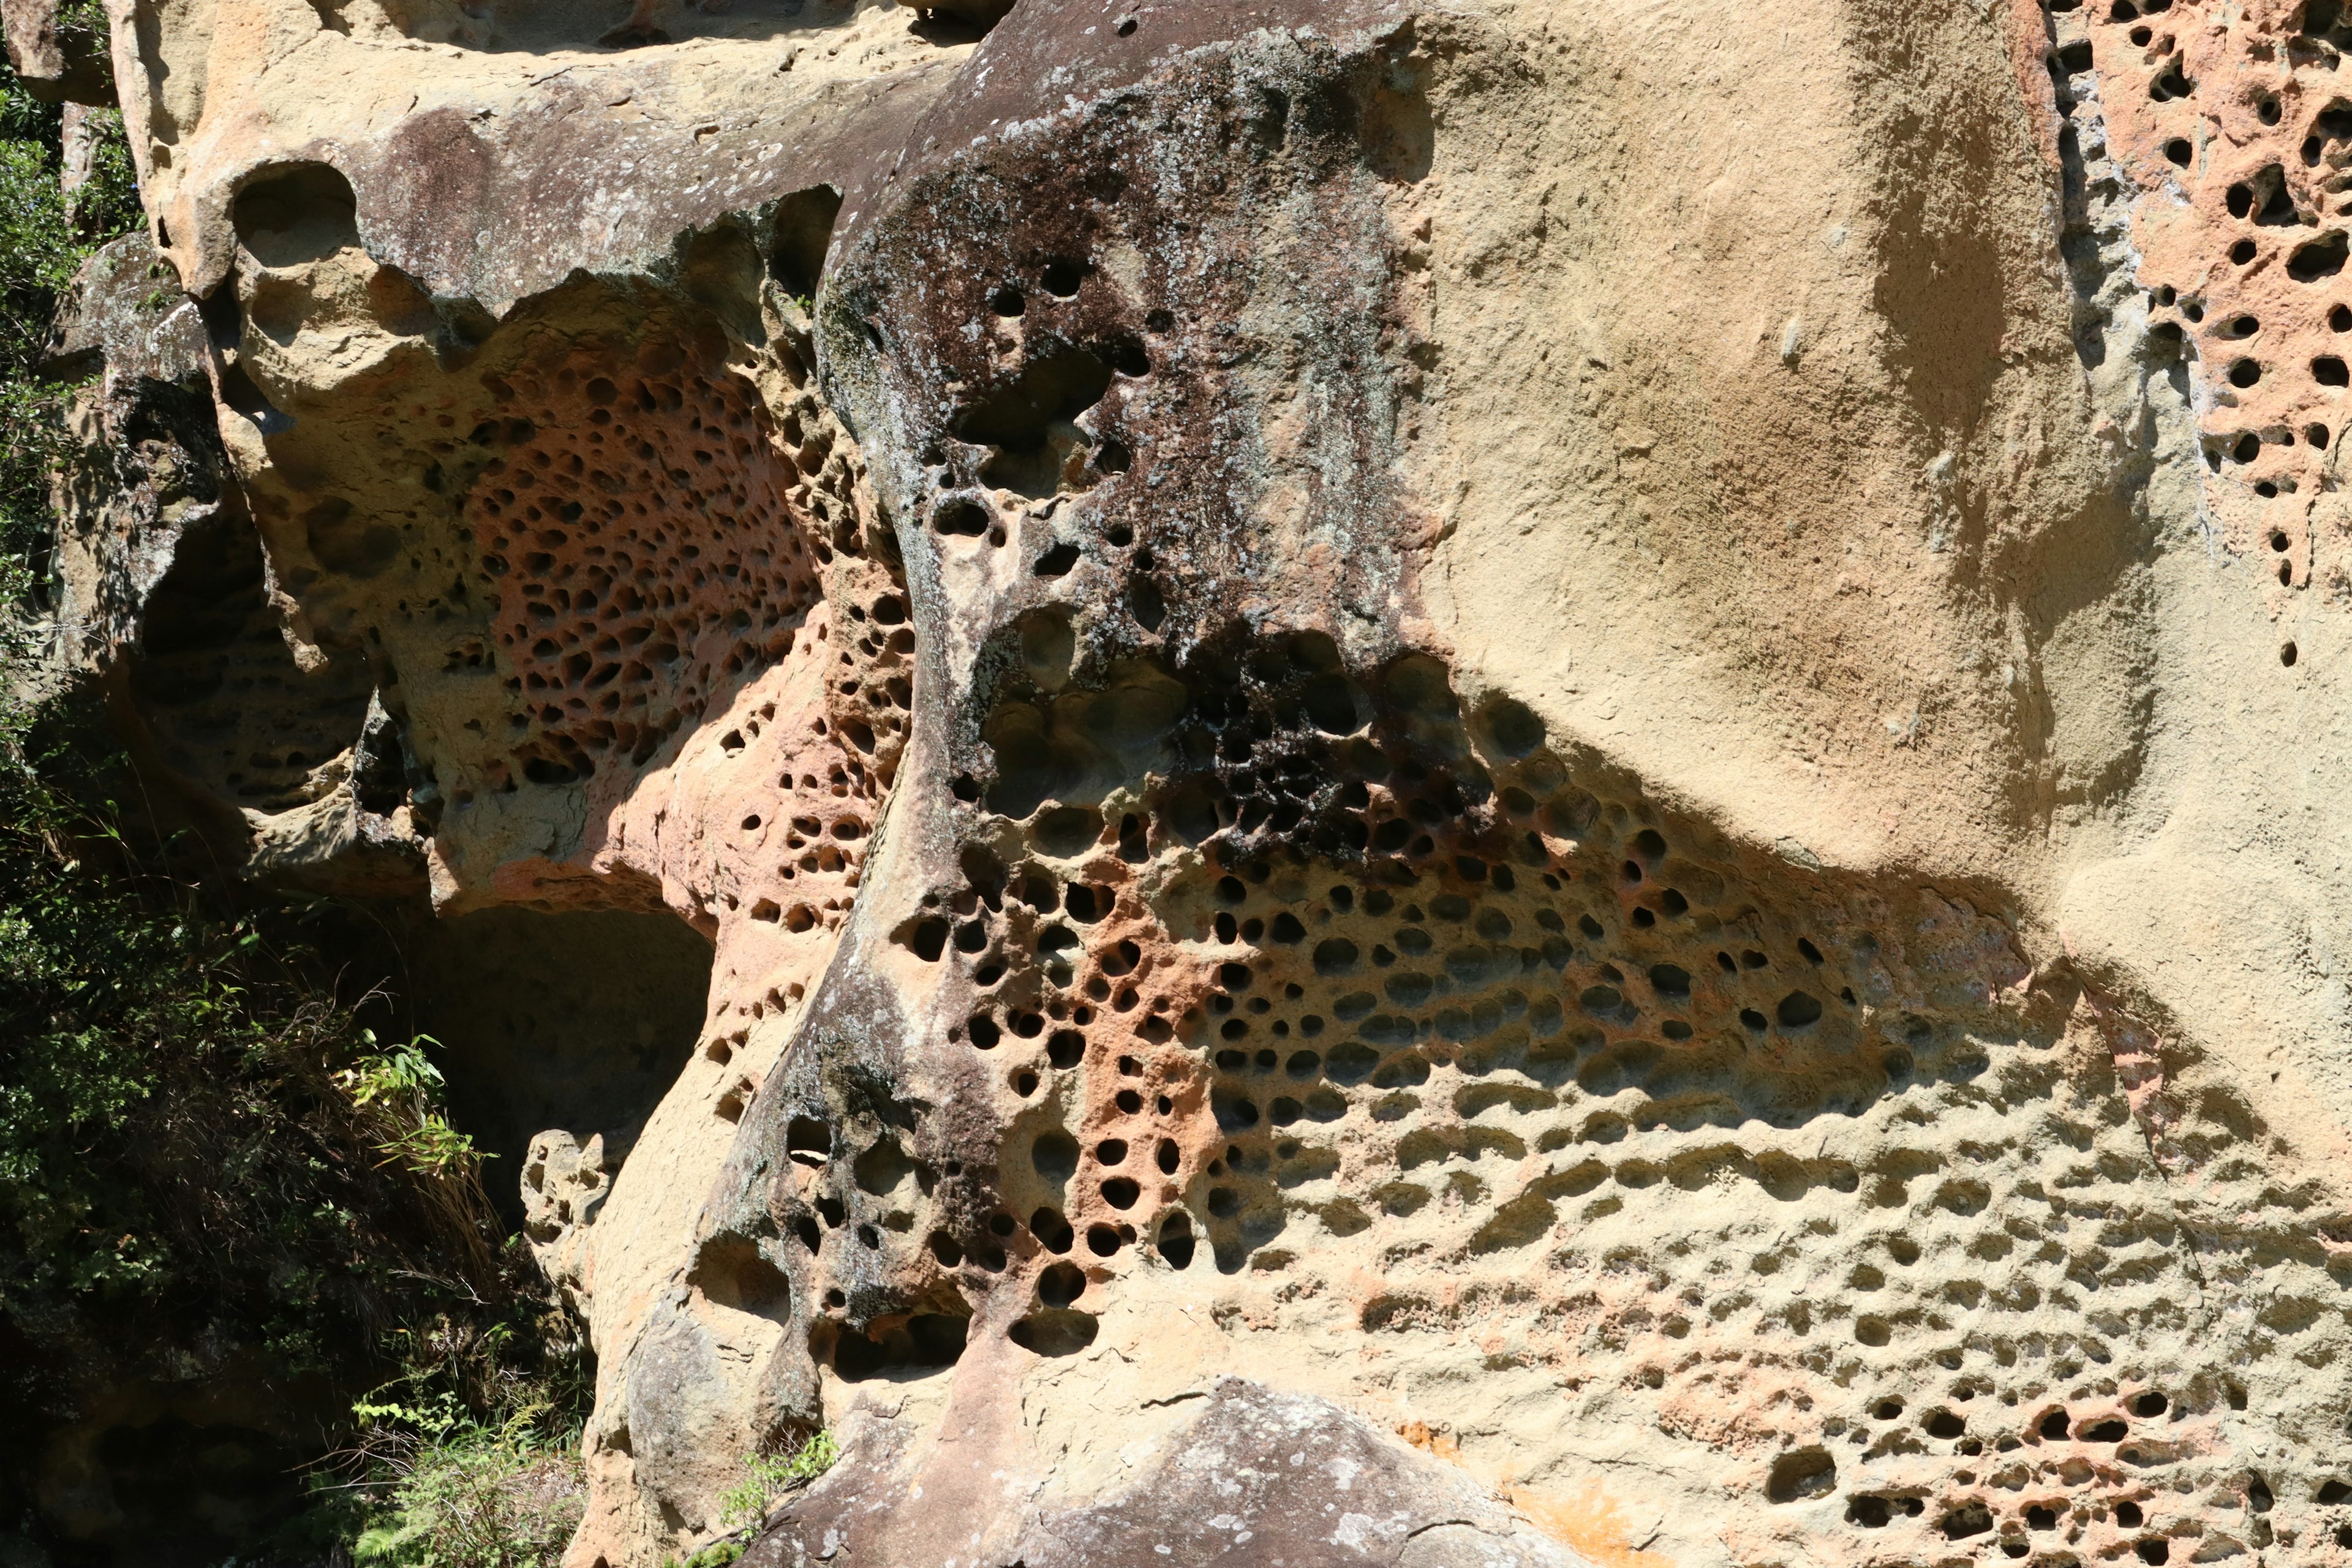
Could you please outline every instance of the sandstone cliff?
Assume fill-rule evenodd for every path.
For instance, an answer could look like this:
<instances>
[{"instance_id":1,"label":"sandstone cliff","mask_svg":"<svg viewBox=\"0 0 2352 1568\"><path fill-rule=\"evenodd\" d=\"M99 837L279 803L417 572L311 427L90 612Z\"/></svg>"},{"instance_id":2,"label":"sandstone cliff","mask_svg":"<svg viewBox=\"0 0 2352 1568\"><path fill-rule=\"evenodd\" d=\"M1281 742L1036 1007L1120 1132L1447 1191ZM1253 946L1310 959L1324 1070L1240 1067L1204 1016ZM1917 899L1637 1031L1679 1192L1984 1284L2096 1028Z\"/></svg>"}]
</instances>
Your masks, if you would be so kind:
<instances>
[{"instance_id":1,"label":"sandstone cliff","mask_svg":"<svg viewBox=\"0 0 2352 1568\"><path fill-rule=\"evenodd\" d=\"M1354 1562L1675 1564L2352 1561L2352 1237L2344 731L2352 524L2337 479L2351 317L2352 24L2330 0L1567 5L1556 0L1024 0L911 10L874 1L112 0L114 68L153 227L92 263L57 352L95 370L85 426L112 468L76 497L63 548L71 657L113 672L143 752L254 876L436 905L665 913L712 944L696 1049L637 1124L545 1129L521 1171L532 1244L591 1321L601 1369L578 1568L650 1564L710 1540L742 1456L827 1424L846 1455L752 1550L760 1563Z\"/></svg>"}]
</instances>

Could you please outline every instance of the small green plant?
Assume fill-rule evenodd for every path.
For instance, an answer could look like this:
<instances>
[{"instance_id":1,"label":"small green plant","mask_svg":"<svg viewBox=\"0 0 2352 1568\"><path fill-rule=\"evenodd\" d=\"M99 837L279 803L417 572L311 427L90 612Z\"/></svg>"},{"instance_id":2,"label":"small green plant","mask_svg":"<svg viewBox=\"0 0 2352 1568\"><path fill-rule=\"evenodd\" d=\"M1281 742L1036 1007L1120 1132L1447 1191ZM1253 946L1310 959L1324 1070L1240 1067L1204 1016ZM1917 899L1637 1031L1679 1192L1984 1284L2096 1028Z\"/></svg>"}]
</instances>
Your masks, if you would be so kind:
<instances>
[{"instance_id":1,"label":"small green plant","mask_svg":"<svg viewBox=\"0 0 2352 1568\"><path fill-rule=\"evenodd\" d=\"M768 1515L780 1499L822 1477L839 1458L838 1444L829 1430L820 1429L790 1453L745 1457L745 1479L721 1499L721 1521L729 1533L683 1560L666 1557L662 1568L727 1568L740 1560L765 1525Z\"/></svg>"},{"instance_id":2,"label":"small green plant","mask_svg":"<svg viewBox=\"0 0 2352 1568\"><path fill-rule=\"evenodd\" d=\"M385 1052L371 1050L336 1076L358 1107L375 1107L396 1120L397 1130L375 1150L418 1175L438 1179L473 1171L481 1160L494 1157L477 1150L469 1137L451 1126L437 1103L445 1079L423 1051L425 1045L439 1045L432 1037L419 1034L405 1046ZM372 1048L377 1044L373 1030L362 1030L362 1041Z\"/></svg>"},{"instance_id":3,"label":"small green plant","mask_svg":"<svg viewBox=\"0 0 2352 1568\"><path fill-rule=\"evenodd\" d=\"M746 1479L722 1498L722 1523L731 1531L760 1528L776 1500L810 1483L825 1473L839 1458L838 1444L829 1430L820 1429L789 1455L750 1456L745 1459Z\"/></svg>"}]
</instances>

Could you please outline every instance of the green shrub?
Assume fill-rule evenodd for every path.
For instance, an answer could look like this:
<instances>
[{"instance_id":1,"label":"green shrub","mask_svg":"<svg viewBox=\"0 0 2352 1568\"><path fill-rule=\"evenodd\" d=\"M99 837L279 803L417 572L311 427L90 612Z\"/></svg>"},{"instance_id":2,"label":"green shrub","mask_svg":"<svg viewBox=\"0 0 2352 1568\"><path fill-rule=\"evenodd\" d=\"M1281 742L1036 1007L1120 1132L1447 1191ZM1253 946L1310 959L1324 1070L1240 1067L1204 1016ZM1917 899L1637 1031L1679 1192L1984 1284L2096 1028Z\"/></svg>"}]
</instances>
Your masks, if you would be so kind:
<instances>
[{"instance_id":1,"label":"green shrub","mask_svg":"<svg viewBox=\"0 0 2352 1568\"><path fill-rule=\"evenodd\" d=\"M0 60L0 609L25 603L38 584L52 525L48 506L49 472L69 453L63 412L72 389L41 383L34 374L58 295L93 249L138 225L142 218L131 157L118 110L95 111L93 128L98 137L91 180L70 196L60 189L60 110L34 101ZM65 26L102 29L103 22L87 4L66 8Z\"/></svg>"},{"instance_id":2,"label":"green shrub","mask_svg":"<svg viewBox=\"0 0 2352 1568\"><path fill-rule=\"evenodd\" d=\"M364 1451L365 1493L373 1504L350 1549L355 1563L394 1568L542 1568L556 1562L584 1511L585 1479L575 1430L551 1433L545 1406L528 1406L498 1422L478 1421L446 1398L431 1406L362 1403L355 1410L373 1423Z\"/></svg>"},{"instance_id":3,"label":"green shrub","mask_svg":"<svg viewBox=\"0 0 2352 1568\"><path fill-rule=\"evenodd\" d=\"M65 707L39 718L0 698L0 1313L30 1327L151 1313L195 1331L233 1327L306 1370L331 1365L355 1328L372 1339L397 1320L497 1291L489 1212L470 1161L423 1165L383 1153L435 1135L410 1097L357 1098L348 1085L380 1054L357 1012L383 999L339 996L320 954L358 921L341 906L247 903L197 876L194 848L131 824L113 796L125 779L103 733Z\"/></svg>"}]
</instances>

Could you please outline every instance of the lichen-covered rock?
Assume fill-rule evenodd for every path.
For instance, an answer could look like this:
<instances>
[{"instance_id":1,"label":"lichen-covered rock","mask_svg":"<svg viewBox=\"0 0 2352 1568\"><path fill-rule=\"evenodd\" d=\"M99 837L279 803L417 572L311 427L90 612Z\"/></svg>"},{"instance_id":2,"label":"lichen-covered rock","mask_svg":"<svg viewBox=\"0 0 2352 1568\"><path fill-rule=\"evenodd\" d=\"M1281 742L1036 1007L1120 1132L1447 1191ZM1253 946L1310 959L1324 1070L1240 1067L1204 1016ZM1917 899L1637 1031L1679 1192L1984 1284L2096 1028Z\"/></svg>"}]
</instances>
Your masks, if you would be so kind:
<instances>
[{"instance_id":1,"label":"lichen-covered rock","mask_svg":"<svg viewBox=\"0 0 2352 1568\"><path fill-rule=\"evenodd\" d=\"M977 1475L982 1465L931 1472L968 1510L907 1509L900 1472L911 1437L903 1420L877 1414L857 1426L855 1456L784 1509L743 1561L758 1568L798 1568L821 1562L1021 1562L1045 1567L1230 1562L1400 1564L1416 1568L1585 1568L1598 1561L1557 1540L1559 1521L1532 1517L1454 1466L1332 1402L1231 1378L1208 1377L1127 1424L1115 1468L1087 1477L1091 1491L1069 1489L1026 1510L999 1512L985 1497L998 1478ZM975 1425L956 1433L967 1447L996 1436Z\"/></svg>"},{"instance_id":2,"label":"lichen-covered rock","mask_svg":"<svg viewBox=\"0 0 2352 1568\"><path fill-rule=\"evenodd\" d=\"M1045 0L915 11L879 0L115 6L116 68L156 232L100 258L59 355L107 367L89 429L114 468L75 496L71 601L155 757L259 874L428 891L438 908L668 911L714 944L699 1041L643 1124L550 1129L523 1161L527 1234L592 1322L601 1369L578 1567L651 1563L714 1538L746 1455L830 1424L848 1457L754 1548L761 1563L1475 1562L1713 1564L2336 1559L2347 1547L2346 1079L2337 518L2342 268L2331 5L1575 6L1547 0Z\"/></svg>"}]
</instances>

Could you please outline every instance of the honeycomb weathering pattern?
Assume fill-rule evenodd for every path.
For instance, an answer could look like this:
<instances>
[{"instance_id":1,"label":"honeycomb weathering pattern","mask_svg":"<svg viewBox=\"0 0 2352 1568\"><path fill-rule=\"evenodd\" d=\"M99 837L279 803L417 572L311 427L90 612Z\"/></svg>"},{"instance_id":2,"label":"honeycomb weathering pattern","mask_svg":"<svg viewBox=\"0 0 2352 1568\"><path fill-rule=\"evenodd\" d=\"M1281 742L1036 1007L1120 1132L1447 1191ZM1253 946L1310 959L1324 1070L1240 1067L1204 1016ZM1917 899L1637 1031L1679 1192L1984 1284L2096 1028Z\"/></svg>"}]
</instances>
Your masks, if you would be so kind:
<instances>
[{"instance_id":1,"label":"honeycomb weathering pattern","mask_svg":"<svg viewBox=\"0 0 2352 1568\"><path fill-rule=\"evenodd\" d=\"M2126 205L2151 335L2184 354L2191 371L2209 500L2231 547L2263 562L2284 595L2316 589L2334 604L2352 591L2336 453L2352 389L2346 354L2352 331L2352 91L2338 76L2352 33L2330 0L2276 0L2253 5L2109 0L2049 7L2049 67L2072 121L2061 133L2081 180Z\"/></svg>"},{"instance_id":2,"label":"honeycomb weathering pattern","mask_svg":"<svg viewBox=\"0 0 2352 1568\"><path fill-rule=\"evenodd\" d=\"M996 1109L995 1179L930 1142L920 1110L904 1131L852 1121L827 1184L794 1173L772 1201L815 1294L887 1327L871 1335L819 1319L813 1342L850 1378L945 1358L944 1284L982 1303L973 1325L1053 1357L1094 1344L1098 1316L1213 1279L1220 1323L1296 1345L1356 1343L1373 1369L1398 1347L1474 1340L1488 1400L1513 1410L1559 1397L1587 1417L1637 1420L1731 1461L1761 1517L1721 1526L1738 1562L1773 1559L1773 1507L1824 1499L1856 1560L1911 1561L1981 1547L2051 1562L2265 1544L2271 1484L2221 1437L2245 1348L2221 1352L2179 1304L2229 1269L2238 1289L2336 1291L2327 1252L2231 1264L2218 1237L2187 1254L2164 1179L2211 1163L2238 1108L2163 1106L2146 1036L2079 988L2037 984L2006 926L1927 888L1862 884L1738 850L1622 784L1579 784L1507 700L1482 746L1446 711L1444 673L1412 655L1384 683L1408 708L1341 688L1375 744L1308 738L1314 767L1284 768L1281 722L1313 658L1279 661L1286 681L1193 687L1162 742L1171 757L1212 755L1218 731L1255 735L1252 764L1302 824L1336 801L1338 837L1371 853L1337 861L1278 829L1216 831L1204 850L1186 842L1181 763L1104 809L1061 801L1020 827L992 813L901 942L943 972L928 1035L964 1048L946 1076ZM826 1268L845 1236L898 1261L893 1313ZM1357 1392L1421 1409L1433 1393L1364 1370Z\"/></svg>"},{"instance_id":3,"label":"honeycomb weathering pattern","mask_svg":"<svg viewBox=\"0 0 2352 1568\"><path fill-rule=\"evenodd\" d=\"M648 377L603 375L600 355L557 369L546 383L501 381L491 388L521 423L507 453L487 464L467 508L486 573L528 585L502 595L498 637L555 755L529 758L523 771L540 782L593 773L595 752L619 753L642 765L718 685L789 650L793 630L820 595L807 541L782 515L784 491L798 471L756 419L754 394L733 377L700 383L689 409L685 389L656 373L683 367L677 348L655 342L637 356Z\"/></svg>"},{"instance_id":4,"label":"honeycomb weathering pattern","mask_svg":"<svg viewBox=\"0 0 2352 1568\"><path fill-rule=\"evenodd\" d=\"M202 300L176 380L214 394L218 451L141 445L141 473L226 474L205 528L251 523L266 563L192 539L139 605L155 642L125 701L166 742L215 674L293 714L249 778L183 761L188 784L244 811L252 863L332 885L355 841L440 904L669 910L715 944L692 1060L640 1123L545 1130L523 1163L529 1239L590 1324L600 1361L577 1568L649 1565L711 1542L746 1455L832 1426L844 1466L782 1506L752 1561L1723 1564L2352 1561L2335 894L2332 802L2264 793L2329 769L2324 630L2234 653L2333 573L2338 268L2334 18L2270 6L1927 9L1854 0L1754 9L1040 0L922 15L885 5L395 8L359 1L215 36L160 13L120 63L161 244ZM131 431L160 378L109 347L99 434ZM225 559L219 647L171 632ZM353 72L415 109L352 123ZM160 503L131 498L114 531L163 534Z\"/></svg>"}]
</instances>

